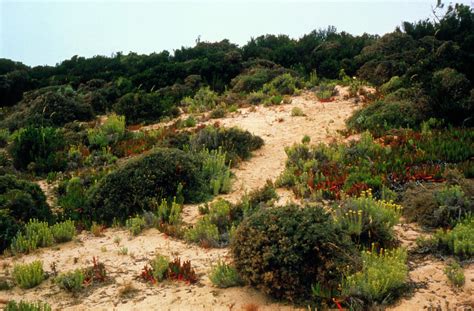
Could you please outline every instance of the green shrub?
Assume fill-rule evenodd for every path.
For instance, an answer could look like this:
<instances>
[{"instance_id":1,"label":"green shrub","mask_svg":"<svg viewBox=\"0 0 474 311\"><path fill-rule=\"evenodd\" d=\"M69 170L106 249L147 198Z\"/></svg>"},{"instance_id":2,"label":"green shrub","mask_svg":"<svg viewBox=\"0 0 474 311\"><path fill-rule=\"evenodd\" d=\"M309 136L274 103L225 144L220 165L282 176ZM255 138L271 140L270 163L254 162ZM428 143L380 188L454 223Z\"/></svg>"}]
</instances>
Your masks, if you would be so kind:
<instances>
[{"instance_id":1,"label":"green shrub","mask_svg":"<svg viewBox=\"0 0 474 311\"><path fill-rule=\"evenodd\" d=\"M393 92L403 87L403 80L398 76L393 76L389 81L385 83L380 87L380 91L385 94L388 94Z\"/></svg>"},{"instance_id":2,"label":"green shrub","mask_svg":"<svg viewBox=\"0 0 474 311\"><path fill-rule=\"evenodd\" d=\"M204 178L210 181L209 188L209 192L214 195L218 195L220 193L229 193L231 189L231 173L229 165L226 164L226 153L222 151L222 148L218 148L217 150L212 150L210 151L206 149L201 151L200 154L203 160L203 165L202 169Z\"/></svg>"},{"instance_id":3,"label":"green shrub","mask_svg":"<svg viewBox=\"0 0 474 311\"><path fill-rule=\"evenodd\" d=\"M203 218L197 222L194 226L186 231L184 236L187 241L197 243L204 247L219 247L219 231L217 226L211 222L209 218Z\"/></svg>"},{"instance_id":4,"label":"green shrub","mask_svg":"<svg viewBox=\"0 0 474 311\"><path fill-rule=\"evenodd\" d=\"M276 77L268 83L264 84L262 89L264 93L272 95L293 95L297 89L303 87L302 82L295 78L289 73L285 73Z\"/></svg>"},{"instance_id":5,"label":"green shrub","mask_svg":"<svg viewBox=\"0 0 474 311\"><path fill-rule=\"evenodd\" d=\"M288 71L282 67L275 66L274 68L270 68L254 67L246 70L242 73L237 76L231 81L232 91L236 93L250 93L256 91L260 89L267 83L271 81L278 76Z\"/></svg>"},{"instance_id":6,"label":"green shrub","mask_svg":"<svg viewBox=\"0 0 474 311\"><path fill-rule=\"evenodd\" d=\"M9 151L13 159L13 163L16 168L24 170L28 168L37 173L46 173L52 171L60 171L66 168L65 144L63 136L59 130L49 127L30 127L21 129L13 134L13 139Z\"/></svg>"},{"instance_id":7,"label":"green shrub","mask_svg":"<svg viewBox=\"0 0 474 311\"><path fill-rule=\"evenodd\" d=\"M252 92L247 95L246 100L249 104L256 105L266 102L270 98L268 94L263 93L262 91L257 91L259 92Z\"/></svg>"},{"instance_id":8,"label":"green shrub","mask_svg":"<svg viewBox=\"0 0 474 311\"><path fill-rule=\"evenodd\" d=\"M302 116L306 116L306 115L301 108L297 107L293 107L291 111L291 116L296 117Z\"/></svg>"},{"instance_id":9,"label":"green shrub","mask_svg":"<svg viewBox=\"0 0 474 311\"><path fill-rule=\"evenodd\" d=\"M225 152L227 157L226 162L235 164L242 160L248 159L251 155L251 152L260 148L264 142L260 137L252 135L250 132L242 130L238 128L216 128L208 126L200 131L190 140L191 150L202 150L206 149L211 150L217 150L222 147L222 152Z\"/></svg>"},{"instance_id":10,"label":"green shrub","mask_svg":"<svg viewBox=\"0 0 474 311\"><path fill-rule=\"evenodd\" d=\"M242 281L237 271L233 266L229 265L222 261L218 261L216 267L215 265L210 273L209 278L214 285L220 288L225 288L237 286L241 285Z\"/></svg>"},{"instance_id":11,"label":"green shrub","mask_svg":"<svg viewBox=\"0 0 474 311\"><path fill-rule=\"evenodd\" d=\"M117 114L112 114L107 117L105 122L99 128L93 129L89 129L87 133L88 141L90 146L100 149L116 143L124 137L126 131L125 122L125 117L116 115Z\"/></svg>"},{"instance_id":12,"label":"green shrub","mask_svg":"<svg viewBox=\"0 0 474 311\"><path fill-rule=\"evenodd\" d=\"M446 253L458 256L462 258L471 258L474 254L474 217L470 217L459 223L451 230L443 231L445 230L439 230L435 233L434 238L437 244L439 249Z\"/></svg>"},{"instance_id":13,"label":"green shrub","mask_svg":"<svg viewBox=\"0 0 474 311\"><path fill-rule=\"evenodd\" d=\"M464 271L463 270L459 263L455 261L451 261L445 268L444 271L448 279L451 283L453 285L456 287L461 287L464 285L465 281Z\"/></svg>"},{"instance_id":14,"label":"green shrub","mask_svg":"<svg viewBox=\"0 0 474 311\"><path fill-rule=\"evenodd\" d=\"M197 122L195 118L193 116L189 116L188 118L184 120L182 124L183 124L184 127L192 127L196 126Z\"/></svg>"},{"instance_id":15,"label":"green shrub","mask_svg":"<svg viewBox=\"0 0 474 311\"><path fill-rule=\"evenodd\" d=\"M240 223L244 218L249 216L257 211L262 209L273 205L273 203L278 197L273 184L271 181L267 180L266 184L262 187L254 190L248 194L245 194L239 203L231 206L230 215L232 222L236 225Z\"/></svg>"},{"instance_id":16,"label":"green shrub","mask_svg":"<svg viewBox=\"0 0 474 311\"><path fill-rule=\"evenodd\" d=\"M92 187L88 193L89 203L86 209L86 214L90 219L110 224L114 218L124 221L128 216L141 213L152 208L149 201L154 197L159 201L163 198L169 199L177 194L178 187L182 187L183 201L190 202L202 200L207 193L207 185L202 176L201 169L202 163L197 155L174 149L156 149L152 153L132 159L128 163L109 174Z\"/></svg>"},{"instance_id":17,"label":"green shrub","mask_svg":"<svg viewBox=\"0 0 474 311\"><path fill-rule=\"evenodd\" d=\"M343 295L347 296L360 298L370 304L375 302L382 303L402 289L406 283L408 278L407 254L405 249L400 248L392 250L382 250L378 252L374 250L362 252L362 259L363 265L362 270L346 277L342 285L342 289Z\"/></svg>"},{"instance_id":18,"label":"green shrub","mask_svg":"<svg viewBox=\"0 0 474 311\"><path fill-rule=\"evenodd\" d=\"M13 300L10 300L7 304L4 309L4 311L50 311L52 310L50 305L46 303L40 302L36 302L34 303L21 300L20 302L17 302Z\"/></svg>"},{"instance_id":19,"label":"green shrub","mask_svg":"<svg viewBox=\"0 0 474 311\"><path fill-rule=\"evenodd\" d=\"M208 87L204 87L199 89L196 93L193 98L188 97L183 99L182 103L186 108L188 112L192 113L196 113L208 111L213 109L217 106L218 94L213 91Z\"/></svg>"},{"instance_id":20,"label":"green shrub","mask_svg":"<svg viewBox=\"0 0 474 311\"><path fill-rule=\"evenodd\" d=\"M139 216L137 216L127 219L126 224L126 226L132 236L136 236L140 234L145 228L145 221L143 217Z\"/></svg>"},{"instance_id":21,"label":"green shrub","mask_svg":"<svg viewBox=\"0 0 474 311\"><path fill-rule=\"evenodd\" d=\"M16 236L12 241L11 248L13 253L22 253L29 252L37 248L51 246L54 240L51 230L46 222L40 222L33 218L30 222L25 225L24 232L19 232Z\"/></svg>"},{"instance_id":22,"label":"green shrub","mask_svg":"<svg viewBox=\"0 0 474 311\"><path fill-rule=\"evenodd\" d=\"M182 209L181 205L176 202L176 199L172 199L174 200L169 202L165 199L162 199L161 204L158 205L156 201L152 199L152 203L155 207L154 210L156 211L156 215L159 223L162 224L178 225L181 221L181 215ZM180 187L178 190L182 188Z\"/></svg>"},{"instance_id":23,"label":"green shrub","mask_svg":"<svg viewBox=\"0 0 474 311\"><path fill-rule=\"evenodd\" d=\"M23 289L27 289L32 288L40 284L44 279L43 263L40 261L34 261L28 264L18 264L14 265L13 271L12 275L14 279L16 284Z\"/></svg>"},{"instance_id":24,"label":"green shrub","mask_svg":"<svg viewBox=\"0 0 474 311\"><path fill-rule=\"evenodd\" d=\"M65 273L60 274L59 276L55 278L55 282L60 288L69 292L77 292L82 289L85 278L85 276L82 270L78 269L76 269L76 270Z\"/></svg>"},{"instance_id":25,"label":"green shrub","mask_svg":"<svg viewBox=\"0 0 474 311\"><path fill-rule=\"evenodd\" d=\"M231 244L236 269L244 282L248 283L277 298L283 298L294 300L309 298L312 284L319 283L330 289L338 286L344 269L357 257L352 244L349 239L333 222L330 216L320 207L307 206L303 208L295 205L290 205L284 207L270 208L258 211L246 218L237 229Z\"/></svg>"},{"instance_id":26,"label":"green shrub","mask_svg":"<svg viewBox=\"0 0 474 311\"><path fill-rule=\"evenodd\" d=\"M152 274L156 281L163 281L167 276L167 274L170 262L168 258L159 254L157 254L154 259L150 262L150 265L152 269Z\"/></svg>"},{"instance_id":27,"label":"green shrub","mask_svg":"<svg viewBox=\"0 0 474 311\"><path fill-rule=\"evenodd\" d=\"M75 221L81 221L81 210L85 207L87 203L86 190L82 180L78 177L73 177L65 182L64 180L62 187L64 188L64 192L59 194L58 200L58 204L62 209L64 219L65 218L69 218Z\"/></svg>"},{"instance_id":28,"label":"green shrub","mask_svg":"<svg viewBox=\"0 0 474 311\"><path fill-rule=\"evenodd\" d=\"M71 241L76 234L76 229L74 221L70 220L65 220L67 221L57 223L51 226L50 228L53 236L56 243L61 243L69 241Z\"/></svg>"},{"instance_id":29,"label":"green shrub","mask_svg":"<svg viewBox=\"0 0 474 311\"><path fill-rule=\"evenodd\" d=\"M0 148L3 148L7 146L9 140L10 134L9 130L7 129L0 129Z\"/></svg>"},{"instance_id":30,"label":"green shrub","mask_svg":"<svg viewBox=\"0 0 474 311\"><path fill-rule=\"evenodd\" d=\"M369 247L373 242L384 247L394 244L395 238L393 228L399 221L401 214L402 206L389 202L374 199L370 190L366 192L362 192L361 196L356 198L352 197L345 199L340 206L335 208L335 215L336 220L347 233L352 237L354 242L363 244Z\"/></svg>"}]
</instances>

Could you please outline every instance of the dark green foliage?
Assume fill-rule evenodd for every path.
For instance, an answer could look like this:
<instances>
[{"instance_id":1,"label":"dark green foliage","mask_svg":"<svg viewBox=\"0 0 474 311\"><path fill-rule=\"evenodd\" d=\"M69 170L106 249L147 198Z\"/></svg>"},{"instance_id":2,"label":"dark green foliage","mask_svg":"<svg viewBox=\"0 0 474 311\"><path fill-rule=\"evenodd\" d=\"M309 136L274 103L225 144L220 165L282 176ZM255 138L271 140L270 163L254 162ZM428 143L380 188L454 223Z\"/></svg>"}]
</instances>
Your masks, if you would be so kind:
<instances>
[{"instance_id":1,"label":"dark green foliage","mask_svg":"<svg viewBox=\"0 0 474 311\"><path fill-rule=\"evenodd\" d=\"M221 147L222 151L226 152L227 160L228 163L235 164L240 161L247 159L251 156L251 152L260 148L264 143L260 137L252 135L250 132L242 130L238 128L216 128L209 126L200 131L191 139L190 144L192 149L197 150L207 149L212 150L216 150Z\"/></svg>"},{"instance_id":2,"label":"dark green foliage","mask_svg":"<svg viewBox=\"0 0 474 311\"><path fill-rule=\"evenodd\" d=\"M163 198L171 198L177 194L178 187L182 187L182 192L185 202L195 202L203 199L207 192L205 182L201 175L201 163L198 156L175 149L158 149L149 154L132 160L122 167L111 173L98 182L89 192L90 203L85 213L91 219L104 222L110 224L114 218L124 220L131 216L150 209L150 201L153 197L159 202Z\"/></svg>"},{"instance_id":3,"label":"dark green foliage","mask_svg":"<svg viewBox=\"0 0 474 311\"><path fill-rule=\"evenodd\" d=\"M247 69L242 73L236 77L231 81L232 91L238 93L242 92L246 93L250 93L258 90L262 88L264 84L269 82L278 76L287 72L287 70L274 64L269 64L268 63L269 67L264 67L260 66L252 67Z\"/></svg>"},{"instance_id":4,"label":"dark green foliage","mask_svg":"<svg viewBox=\"0 0 474 311\"><path fill-rule=\"evenodd\" d=\"M26 94L24 99L15 108L15 112L4 121L6 126L13 130L29 125L36 126L61 126L65 124L76 120L81 121L86 121L92 119L94 115L92 108L89 104L84 103L83 99L68 85L63 87L50 87L36 90L30 93Z\"/></svg>"},{"instance_id":5,"label":"dark green foliage","mask_svg":"<svg viewBox=\"0 0 474 311\"><path fill-rule=\"evenodd\" d=\"M37 173L46 173L52 171L60 171L66 167L66 162L64 153L65 143L62 133L57 129L49 127L29 127L20 130L14 134L14 138L9 150L14 162L14 166L19 169L29 169Z\"/></svg>"},{"instance_id":6,"label":"dark green foliage","mask_svg":"<svg viewBox=\"0 0 474 311\"><path fill-rule=\"evenodd\" d=\"M134 93L129 93L120 98L113 108L117 114L124 115L128 124L135 124L145 122L157 121L161 118L167 116L175 116L179 113L176 107L175 107L172 99L155 92L156 93L148 93L142 91Z\"/></svg>"},{"instance_id":7,"label":"dark green foliage","mask_svg":"<svg viewBox=\"0 0 474 311\"><path fill-rule=\"evenodd\" d=\"M77 292L82 289L84 280L85 278L83 271L79 269L76 269L76 270L65 273L60 274L55 280L56 284L62 289L72 293Z\"/></svg>"},{"instance_id":8,"label":"dark green foliage","mask_svg":"<svg viewBox=\"0 0 474 311\"><path fill-rule=\"evenodd\" d=\"M27 223L30 219L35 218L43 221L52 222L53 218L52 214L46 202L46 198L40 187L36 184L32 183L28 181L19 179L12 175L0 176L0 237L0 251L3 251L10 243L23 224Z\"/></svg>"},{"instance_id":9,"label":"dark green foliage","mask_svg":"<svg viewBox=\"0 0 474 311\"><path fill-rule=\"evenodd\" d=\"M293 205L289 206L260 210L244 220L237 230L232 245L232 250L236 268L244 281L277 298L296 300L309 298L311 290L311 284L320 283L329 289L337 287L340 282L343 270L348 264L352 266L354 260L357 256L351 243L347 236L337 228L330 217L322 208L307 206L303 208Z\"/></svg>"}]
</instances>

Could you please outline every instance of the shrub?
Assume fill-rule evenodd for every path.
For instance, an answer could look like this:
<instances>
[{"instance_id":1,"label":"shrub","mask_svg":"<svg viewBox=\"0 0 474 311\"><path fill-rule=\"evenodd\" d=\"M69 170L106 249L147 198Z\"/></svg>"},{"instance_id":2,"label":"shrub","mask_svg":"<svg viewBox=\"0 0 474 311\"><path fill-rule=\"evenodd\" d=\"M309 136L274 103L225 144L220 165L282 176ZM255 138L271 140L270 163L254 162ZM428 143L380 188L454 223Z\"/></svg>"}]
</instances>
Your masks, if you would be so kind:
<instances>
[{"instance_id":1,"label":"shrub","mask_svg":"<svg viewBox=\"0 0 474 311\"><path fill-rule=\"evenodd\" d=\"M309 206L302 208L295 205L284 206L286 207L270 208L258 211L245 219L238 228L232 242L232 251L236 268L243 280L248 283L277 298L286 298L292 300L309 298L312 284L318 282L329 288L336 288L340 281L343 270L354 258L354 248L348 238L332 221L330 215L325 212L323 208Z\"/></svg>"},{"instance_id":2,"label":"shrub","mask_svg":"<svg viewBox=\"0 0 474 311\"><path fill-rule=\"evenodd\" d=\"M214 119L223 118L226 116L227 111L225 106L219 105L219 106L213 109L210 114L210 118Z\"/></svg>"},{"instance_id":3,"label":"shrub","mask_svg":"<svg viewBox=\"0 0 474 311\"><path fill-rule=\"evenodd\" d=\"M471 258L474 254L474 217L470 217L459 223L451 230L443 231L445 230L439 230L435 233L434 238L439 249L446 253L458 256L462 258Z\"/></svg>"},{"instance_id":4,"label":"shrub","mask_svg":"<svg viewBox=\"0 0 474 311\"><path fill-rule=\"evenodd\" d=\"M100 149L116 143L124 137L126 131L125 124L125 117L116 115L117 114L112 114L107 117L105 122L99 128L95 129L89 129L87 133L88 141L90 146Z\"/></svg>"},{"instance_id":5,"label":"shrub","mask_svg":"<svg viewBox=\"0 0 474 311\"><path fill-rule=\"evenodd\" d=\"M286 73L276 77L268 83L264 84L262 89L264 93L272 95L293 95L297 89L303 86L301 82L290 74Z\"/></svg>"},{"instance_id":6,"label":"shrub","mask_svg":"<svg viewBox=\"0 0 474 311\"><path fill-rule=\"evenodd\" d=\"M236 204L231 206L230 214L230 218L235 225L239 224L243 219L245 217L247 217L261 209L268 207L273 205L274 200L278 199L278 196L276 192L273 184L271 181L267 180L266 184L262 187L254 190L248 194L244 195L241 201Z\"/></svg>"},{"instance_id":7,"label":"shrub","mask_svg":"<svg viewBox=\"0 0 474 311\"><path fill-rule=\"evenodd\" d=\"M215 224L211 223L210 219L206 218L203 218L196 223L192 228L188 229L185 233L185 239L190 242L199 243L203 246L210 247L215 247L219 246L219 232L218 228Z\"/></svg>"},{"instance_id":8,"label":"shrub","mask_svg":"<svg viewBox=\"0 0 474 311\"><path fill-rule=\"evenodd\" d=\"M235 164L241 160L247 159L251 156L251 152L260 148L264 142L260 137L252 135L250 132L235 128L221 128L217 129L213 127L208 126L197 133L190 141L191 149L196 150L202 150L206 149L211 150L217 150L222 147L222 152L225 152L227 157L226 162Z\"/></svg>"},{"instance_id":9,"label":"shrub","mask_svg":"<svg viewBox=\"0 0 474 311\"><path fill-rule=\"evenodd\" d=\"M52 246L54 239L51 230L46 222L40 222L36 219L32 219L29 223L25 225L24 232L19 232L16 237L12 241L11 246L13 253L23 253L28 252L34 250L39 247L43 247Z\"/></svg>"},{"instance_id":10,"label":"shrub","mask_svg":"<svg viewBox=\"0 0 474 311\"><path fill-rule=\"evenodd\" d=\"M403 80L398 76L393 76L389 81L385 83L380 87L380 91L385 94L388 94L393 92L403 87Z\"/></svg>"},{"instance_id":11,"label":"shrub","mask_svg":"<svg viewBox=\"0 0 474 311\"><path fill-rule=\"evenodd\" d=\"M226 288L230 287L239 286L242 282L239 275L237 271L233 266L229 265L222 261L218 261L216 266L214 266L209 276L209 278L214 285L220 288Z\"/></svg>"},{"instance_id":12,"label":"shrub","mask_svg":"<svg viewBox=\"0 0 474 311\"><path fill-rule=\"evenodd\" d=\"M10 300L7 304L4 309L4 311L50 311L52 310L50 305L46 303L40 302L36 302L34 303L21 300L20 302L17 302L13 300Z\"/></svg>"},{"instance_id":13,"label":"shrub","mask_svg":"<svg viewBox=\"0 0 474 311\"><path fill-rule=\"evenodd\" d=\"M143 217L139 216L137 216L127 219L126 224L126 226L129 231L131 235L136 236L140 234L143 230L145 227L145 221Z\"/></svg>"},{"instance_id":14,"label":"shrub","mask_svg":"<svg viewBox=\"0 0 474 311\"><path fill-rule=\"evenodd\" d=\"M452 261L445 267L444 271L448 279L451 283L453 285L456 287L461 287L465 284L465 279L464 272L461 266L456 261Z\"/></svg>"},{"instance_id":15,"label":"shrub","mask_svg":"<svg viewBox=\"0 0 474 311\"><path fill-rule=\"evenodd\" d=\"M209 192L214 195L218 195L220 193L229 193L231 189L231 173L229 165L226 164L226 153L222 151L222 148L218 148L217 150L212 150L210 151L206 149L201 151L200 154L203 160L202 172L205 180L210 180L209 188Z\"/></svg>"},{"instance_id":16,"label":"shrub","mask_svg":"<svg viewBox=\"0 0 474 311\"><path fill-rule=\"evenodd\" d=\"M50 227L53 236L55 241L58 243L62 243L64 242L71 241L74 236L75 236L76 232L76 228L74 222L70 220L66 220L66 221L54 224L54 225Z\"/></svg>"},{"instance_id":17,"label":"shrub","mask_svg":"<svg viewBox=\"0 0 474 311\"><path fill-rule=\"evenodd\" d=\"M76 269L76 270L65 273L60 274L55 280L56 283L60 288L65 290L69 292L76 292L82 289L84 280L85 278L83 271L79 269Z\"/></svg>"},{"instance_id":18,"label":"shrub","mask_svg":"<svg viewBox=\"0 0 474 311\"><path fill-rule=\"evenodd\" d=\"M242 93L240 92L249 93L261 89L264 85L264 84L269 82L278 76L286 72L285 68L275 66L274 68L270 68L254 67L247 70L237 76L231 81L232 91L236 93Z\"/></svg>"},{"instance_id":19,"label":"shrub","mask_svg":"<svg viewBox=\"0 0 474 311\"><path fill-rule=\"evenodd\" d=\"M394 243L395 239L393 228L399 221L401 214L402 206L389 202L374 199L370 190L362 192L358 198L348 198L344 200L340 206L335 208L335 219L348 234L352 237L354 242L363 244L369 247L373 242L385 247Z\"/></svg>"},{"instance_id":20,"label":"shrub","mask_svg":"<svg viewBox=\"0 0 474 311\"><path fill-rule=\"evenodd\" d=\"M69 218L75 221L81 221L81 210L87 205L86 188L82 180L78 177L73 177L65 182L60 186L64 188L64 193L60 193L58 199L58 205L62 208L63 218Z\"/></svg>"},{"instance_id":21,"label":"shrub","mask_svg":"<svg viewBox=\"0 0 474 311\"><path fill-rule=\"evenodd\" d=\"M9 130L7 129L0 129L0 148L3 148L7 146L9 140L10 134Z\"/></svg>"},{"instance_id":22,"label":"shrub","mask_svg":"<svg viewBox=\"0 0 474 311\"><path fill-rule=\"evenodd\" d=\"M14 279L16 284L23 289L27 289L32 288L40 284L44 279L43 263L40 261L34 261L29 264L17 264L14 266L12 275Z\"/></svg>"},{"instance_id":23,"label":"shrub","mask_svg":"<svg viewBox=\"0 0 474 311\"><path fill-rule=\"evenodd\" d=\"M175 149L157 149L152 153L133 159L123 166L109 174L92 187L88 194L90 201L86 213L91 219L100 221L110 224L114 218L122 221L131 215L152 209L149 203L152 198L159 200L163 198L171 198L177 193L178 187L182 187L182 194L185 201L189 202L202 200L207 191L201 172L201 163L199 158L195 155Z\"/></svg>"},{"instance_id":24,"label":"shrub","mask_svg":"<svg viewBox=\"0 0 474 311\"><path fill-rule=\"evenodd\" d=\"M133 93L128 93L121 97L113 107L114 110L117 114L125 116L126 120L128 124L135 124L145 122L149 122L158 120L163 117L168 116L175 116L179 113L173 102L173 99L165 95L156 92L148 93L141 91Z\"/></svg>"},{"instance_id":25,"label":"shrub","mask_svg":"<svg viewBox=\"0 0 474 311\"><path fill-rule=\"evenodd\" d=\"M199 89L196 93L193 98L188 97L183 100L182 103L186 108L188 112L195 113L203 112L211 110L216 107L218 98L218 94L213 91L208 87L204 87Z\"/></svg>"},{"instance_id":26,"label":"shrub","mask_svg":"<svg viewBox=\"0 0 474 311\"><path fill-rule=\"evenodd\" d=\"M152 200L152 203L155 207L156 214L159 224L165 224L176 225L180 224L181 220L181 215L182 209L181 205L176 202L176 199L173 199L173 201L169 202L165 199L162 199L161 204L157 204L156 200ZM178 190L180 189L182 188L178 188Z\"/></svg>"},{"instance_id":27,"label":"shrub","mask_svg":"<svg viewBox=\"0 0 474 311\"><path fill-rule=\"evenodd\" d=\"M159 282L163 281L167 276L169 266L170 262L167 258L159 254L157 254L155 258L150 262L150 265L152 270L152 274L155 280Z\"/></svg>"},{"instance_id":28,"label":"shrub","mask_svg":"<svg viewBox=\"0 0 474 311\"><path fill-rule=\"evenodd\" d=\"M375 302L382 303L386 301L388 297L394 295L403 288L407 281L408 276L407 257L406 250L400 248L392 250L385 250L381 249L379 253L375 250L362 252L362 259L363 265L362 270L354 274L350 275L343 281L342 288L343 295L353 297L362 298L365 302L370 304Z\"/></svg>"},{"instance_id":29,"label":"shrub","mask_svg":"<svg viewBox=\"0 0 474 311\"><path fill-rule=\"evenodd\" d=\"M46 173L50 171L60 171L66 168L65 151L65 144L63 136L59 130L49 127L42 127L38 128L32 127L21 129L13 134L13 140L9 150L13 160L14 166L18 169L31 169L37 173Z\"/></svg>"},{"instance_id":30,"label":"shrub","mask_svg":"<svg viewBox=\"0 0 474 311\"><path fill-rule=\"evenodd\" d=\"M196 126L197 122L195 118L193 116L189 116L188 118L184 120L182 124L183 124L184 127L192 127Z\"/></svg>"},{"instance_id":31,"label":"shrub","mask_svg":"<svg viewBox=\"0 0 474 311\"><path fill-rule=\"evenodd\" d=\"M291 112L291 116L296 117L302 116L306 116L306 115L301 108L297 107L293 107Z\"/></svg>"},{"instance_id":32,"label":"shrub","mask_svg":"<svg viewBox=\"0 0 474 311\"><path fill-rule=\"evenodd\" d=\"M107 279L107 271L104 264L99 261L97 257L93 257L93 265L84 269L83 271L84 275L84 285L89 285L94 283L98 283L105 282Z\"/></svg>"},{"instance_id":33,"label":"shrub","mask_svg":"<svg viewBox=\"0 0 474 311\"><path fill-rule=\"evenodd\" d=\"M265 102L269 99L269 95L266 94L261 91L257 91L259 92L253 92L249 93L246 99L247 102L253 105L257 105Z\"/></svg>"}]
</instances>

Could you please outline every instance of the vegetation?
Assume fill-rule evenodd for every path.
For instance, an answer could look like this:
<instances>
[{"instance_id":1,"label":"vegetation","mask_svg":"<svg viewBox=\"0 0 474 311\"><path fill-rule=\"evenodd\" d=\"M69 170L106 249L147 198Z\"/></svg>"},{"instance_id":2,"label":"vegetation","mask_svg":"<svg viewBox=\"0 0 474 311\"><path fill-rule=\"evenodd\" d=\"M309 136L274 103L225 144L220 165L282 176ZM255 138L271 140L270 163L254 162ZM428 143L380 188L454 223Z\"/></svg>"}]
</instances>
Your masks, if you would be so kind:
<instances>
[{"instance_id":1,"label":"vegetation","mask_svg":"<svg viewBox=\"0 0 474 311\"><path fill-rule=\"evenodd\" d=\"M453 285L456 287L461 287L465 284L465 279L464 272L461 266L455 261L451 261L446 267L444 271L448 279L451 283Z\"/></svg>"},{"instance_id":2,"label":"vegetation","mask_svg":"<svg viewBox=\"0 0 474 311\"><path fill-rule=\"evenodd\" d=\"M35 287L41 283L45 279L43 268L43 263L40 261L34 261L28 264L16 264L13 269L12 275L14 279L16 284L23 289L27 289Z\"/></svg>"},{"instance_id":3,"label":"vegetation","mask_svg":"<svg viewBox=\"0 0 474 311\"><path fill-rule=\"evenodd\" d=\"M303 208L293 205L279 208L270 208L258 211L246 218L238 228L231 245L236 268L244 282L248 283L277 298L284 298L292 300L308 299L311 292L311 284L317 282L330 289L337 287L343 274L342 268L353 264L354 254L354 249L347 235L337 227L329 215L322 208L308 206Z\"/></svg>"},{"instance_id":4,"label":"vegetation","mask_svg":"<svg viewBox=\"0 0 474 311\"><path fill-rule=\"evenodd\" d=\"M76 269L76 270L69 272L61 274L55 279L56 284L62 289L66 290L66 291L74 293L77 292L82 289L84 280L85 278L83 271L79 269Z\"/></svg>"},{"instance_id":5,"label":"vegetation","mask_svg":"<svg viewBox=\"0 0 474 311\"><path fill-rule=\"evenodd\" d=\"M155 259L150 262L150 266L146 265L141 273L141 277L147 282L154 284L161 281L165 279L183 281L189 284L197 282L197 276L195 271L191 266L191 262L187 261L181 262L181 259L179 257L174 259L173 261L169 261L166 257L158 254Z\"/></svg>"},{"instance_id":6,"label":"vegetation","mask_svg":"<svg viewBox=\"0 0 474 311\"><path fill-rule=\"evenodd\" d=\"M216 266L212 270L209 276L212 283L216 286L220 288L226 288L240 285L242 282L238 273L235 268L221 261L218 261Z\"/></svg>"},{"instance_id":7,"label":"vegetation","mask_svg":"<svg viewBox=\"0 0 474 311\"><path fill-rule=\"evenodd\" d=\"M22 300L18 302L14 300L10 300L6 305L4 309L6 311L51 311L52 309L50 305L46 303L40 302L30 302L24 301Z\"/></svg>"}]
</instances>

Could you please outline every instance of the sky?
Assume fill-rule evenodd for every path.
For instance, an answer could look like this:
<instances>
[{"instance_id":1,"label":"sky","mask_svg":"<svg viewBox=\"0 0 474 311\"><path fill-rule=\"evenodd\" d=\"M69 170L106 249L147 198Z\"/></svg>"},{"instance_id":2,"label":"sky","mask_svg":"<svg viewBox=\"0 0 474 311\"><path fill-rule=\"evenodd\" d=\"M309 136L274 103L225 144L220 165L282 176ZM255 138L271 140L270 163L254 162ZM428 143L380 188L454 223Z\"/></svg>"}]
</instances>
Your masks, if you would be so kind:
<instances>
[{"instance_id":1,"label":"sky","mask_svg":"<svg viewBox=\"0 0 474 311\"><path fill-rule=\"evenodd\" d=\"M222 0L134 0L87 0L27 0L0 0L0 58L7 58L22 62L30 66L41 65L54 65L75 55L90 57L96 55L110 56L116 52L145 54L167 50L171 52L182 47L194 46L196 39L213 42L225 39L242 46L251 38L266 34L286 34L293 38L298 38L311 31L333 25L340 31L345 31L357 35L366 32L372 34L383 34L392 31L404 21L415 21L432 17L432 8L437 0L394 1L372 0L365 1L351 0L312 1L308 0L256 0L252 1ZM457 1L470 5L472 1Z\"/></svg>"}]
</instances>

